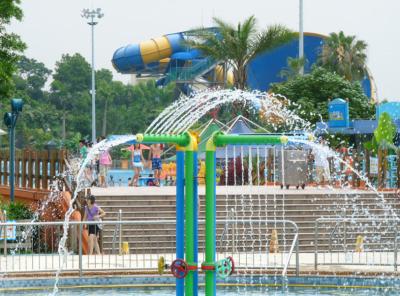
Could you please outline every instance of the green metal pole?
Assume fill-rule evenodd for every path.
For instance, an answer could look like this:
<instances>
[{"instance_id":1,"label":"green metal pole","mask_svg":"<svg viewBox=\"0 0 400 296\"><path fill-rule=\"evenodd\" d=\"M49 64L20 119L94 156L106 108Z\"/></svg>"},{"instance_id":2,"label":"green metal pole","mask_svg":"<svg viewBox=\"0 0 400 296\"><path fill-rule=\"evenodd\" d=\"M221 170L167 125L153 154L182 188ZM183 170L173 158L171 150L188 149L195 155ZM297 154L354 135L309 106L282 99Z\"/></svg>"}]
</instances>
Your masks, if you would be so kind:
<instances>
[{"instance_id":1,"label":"green metal pole","mask_svg":"<svg viewBox=\"0 0 400 296\"><path fill-rule=\"evenodd\" d=\"M269 144L286 144L289 138L286 136L281 136L259 135L248 135L228 134L216 133L213 138L214 138L214 142L216 146L220 147L229 144L236 145L234 144L241 145L246 145Z\"/></svg>"},{"instance_id":2,"label":"green metal pole","mask_svg":"<svg viewBox=\"0 0 400 296\"><path fill-rule=\"evenodd\" d=\"M186 147L190 143L191 139L191 135L188 133L185 133L177 135L163 134L137 134L136 137L136 141L139 143L159 143L174 144L178 145L182 147Z\"/></svg>"},{"instance_id":3,"label":"green metal pole","mask_svg":"<svg viewBox=\"0 0 400 296\"><path fill-rule=\"evenodd\" d=\"M185 148L185 241L186 261L189 267L197 267L197 262L194 262L195 257L194 252L194 203L194 153L197 149L197 141L195 137L189 134L189 144ZM185 296L194 296L194 289L198 290L194 285L194 270L189 269L187 276L185 278Z\"/></svg>"},{"instance_id":4,"label":"green metal pole","mask_svg":"<svg viewBox=\"0 0 400 296\"><path fill-rule=\"evenodd\" d=\"M207 143L206 150L206 170L205 174L206 190L206 223L205 227L206 235L206 249L205 260L204 265L212 266L215 265L215 222L216 218L215 205L216 200L215 191L215 184L216 180L215 171L215 152L216 148L211 137ZM205 296L216 296L216 275L215 270L206 270L205 275Z\"/></svg>"},{"instance_id":5,"label":"green metal pole","mask_svg":"<svg viewBox=\"0 0 400 296\"><path fill-rule=\"evenodd\" d=\"M193 162L194 158L193 151L186 151L185 154L185 202L186 218L185 229L186 237L185 242L186 256L186 260L189 266L194 265L194 247L193 243L194 237L194 229L193 218L194 214L193 209L193 198L194 194L193 181L194 183L193 174ZM185 296L192 296L194 291L193 292L193 288L194 280L193 273L190 269L185 279Z\"/></svg>"}]
</instances>

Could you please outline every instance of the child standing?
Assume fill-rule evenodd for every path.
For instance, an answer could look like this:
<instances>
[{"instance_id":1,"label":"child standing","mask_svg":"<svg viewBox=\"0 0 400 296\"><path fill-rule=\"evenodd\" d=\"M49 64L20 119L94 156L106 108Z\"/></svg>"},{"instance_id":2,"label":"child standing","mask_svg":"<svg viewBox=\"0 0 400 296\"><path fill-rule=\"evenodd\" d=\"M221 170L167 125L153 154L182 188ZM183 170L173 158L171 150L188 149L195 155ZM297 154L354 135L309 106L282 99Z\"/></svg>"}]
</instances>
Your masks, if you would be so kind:
<instances>
[{"instance_id":1,"label":"child standing","mask_svg":"<svg viewBox=\"0 0 400 296\"><path fill-rule=\"evenodd\" d=\"M161 156L162 150L163 148L161 144L152 144L150 148L150 158L152 161L152 170L154 171L155 183L156 186L160 186L160 180L162 168Z\"/></svg>"}]
</instances>

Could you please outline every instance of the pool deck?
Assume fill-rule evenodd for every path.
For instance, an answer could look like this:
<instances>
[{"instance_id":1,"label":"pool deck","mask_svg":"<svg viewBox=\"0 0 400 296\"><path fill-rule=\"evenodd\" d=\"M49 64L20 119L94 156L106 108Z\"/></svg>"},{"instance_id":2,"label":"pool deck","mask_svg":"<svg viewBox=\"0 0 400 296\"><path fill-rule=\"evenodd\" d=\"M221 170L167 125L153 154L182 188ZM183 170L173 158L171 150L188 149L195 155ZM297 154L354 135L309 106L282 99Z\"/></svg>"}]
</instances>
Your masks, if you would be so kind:
<instances>
[{"instance_id":1,"label":"pool deck","mask_svg":"<svg viewBox=\"0 0 400 296\"><path fill-rule=\"evenodd\" d=\"M269 195L326 195L333 194L337 195L356 194L375 194L373 191L348 188L348 189L339 188L317 187L307 187L303 190L294 188L282 189L278 186L247 186L217 186L216 191L217 195L224 195L228 194L230 195L251 194L258 195L256 194ZM150 187L126 187L113 187L103 188L95 187L91 188L92 194L99 196L174 196L176 193L176 186ZM205 195L205 185L200 185L198 189L199 195ZM389 192L379 192L382 193L391 193Z\"/></svg>"}]
</instances>

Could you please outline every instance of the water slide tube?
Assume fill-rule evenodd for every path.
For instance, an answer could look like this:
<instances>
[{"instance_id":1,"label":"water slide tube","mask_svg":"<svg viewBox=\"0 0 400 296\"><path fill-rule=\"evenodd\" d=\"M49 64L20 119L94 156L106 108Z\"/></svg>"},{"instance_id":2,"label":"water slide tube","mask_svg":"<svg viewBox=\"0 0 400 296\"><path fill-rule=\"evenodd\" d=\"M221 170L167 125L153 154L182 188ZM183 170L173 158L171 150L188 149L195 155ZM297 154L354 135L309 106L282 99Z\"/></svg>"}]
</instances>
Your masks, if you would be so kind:
<instances>
[{"instance_id":1,"label":"water slide tube","mask_svg":"<svg viewBox=\"0 0 400 296\"><path fill-rule=\"evenodd\" d=\"M112 60L112 64L117 71L124 74L129 74L145 72L155 68L164 71L168 66L171 60L184 60L188 61L196 59L204 59L197 50L188 48L184 44L184 32L165 35L161 37L155 38L136 44L131 44L117 49L114 54ZM223 82L223 70L222 66L218 65L214 68L215 74L215 78L217 82ZM228 83L233 83L233 75L230 70L227 74L227 79ZM214 75L208 75L208 80Z\"/></svg>"},{"instance_id":2,"label":"water slide tube","mask_svg":"<svg viewBox=\"0 0 400 296\"><path fill-rule=\"evenodd\" d=\"M175 33L156 38L155 38L136 44L131 44L120 48L116 50L113 56L112 61L114 68L119 72L124 74L137 73L146 70L147 67L150 67L159 63L164 63L169 61L168 59L175 53L185 51L182 41L184 40L183 33Z\"/></svg>"}]
</instances>

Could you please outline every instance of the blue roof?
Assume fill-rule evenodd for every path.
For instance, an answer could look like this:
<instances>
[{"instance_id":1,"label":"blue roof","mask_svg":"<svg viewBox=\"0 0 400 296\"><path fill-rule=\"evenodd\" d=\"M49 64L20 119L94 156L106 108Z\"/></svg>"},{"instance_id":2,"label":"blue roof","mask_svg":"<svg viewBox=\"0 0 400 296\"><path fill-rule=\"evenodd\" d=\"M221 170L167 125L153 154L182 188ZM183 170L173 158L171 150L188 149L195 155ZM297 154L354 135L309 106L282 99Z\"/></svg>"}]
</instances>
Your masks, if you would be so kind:
<instances>
[{"instance_id":1,"label":"blue roof","mask_svg":"<svg viewBox=\"0 0 400 296\"><path fill-rule=\"evenodd\" d=\"M347 128L329 128L327 123L323 122L318 122L316 126L316 134L322 134L326 133L326 132L335 134L337 133L350 135L361 134L373 134L373 133L377 126L377 120L351 120L350 122L350 126ZM400 131L400 124L396 126L398 126L398 130Z\"/></svg>"},{"instance_id":2,"label":"blue roof","mask_svg":"<svg viewBox=\"0 0 400 296\"><path fill-rule=\"evenodd\" d=\"M229 131L229 134L253 134L254 132L248 125L244 120L240 119L235 122L235 123Z\"/></svg>"}]
</instances>

